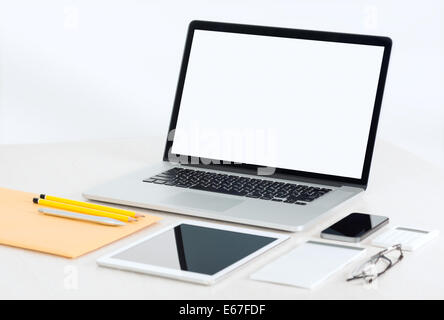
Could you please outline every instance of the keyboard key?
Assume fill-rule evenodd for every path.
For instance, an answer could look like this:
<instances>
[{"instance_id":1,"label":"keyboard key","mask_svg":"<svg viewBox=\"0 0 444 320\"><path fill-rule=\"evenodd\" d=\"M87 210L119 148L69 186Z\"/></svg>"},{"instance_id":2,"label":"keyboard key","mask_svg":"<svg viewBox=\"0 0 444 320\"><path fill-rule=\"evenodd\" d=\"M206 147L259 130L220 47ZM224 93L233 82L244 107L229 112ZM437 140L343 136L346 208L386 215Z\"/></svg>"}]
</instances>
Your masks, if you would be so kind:
<instances>
[{"instance_id":1,"label":"keyboard key","mask_svg":"<svg viewBox=\"0 0 444 320\"><path fill-rule=\"evenodd\" d=\"M246 197L254 198L258 198L261 196L259 195L251 194L247 194Z\"/></svg>"},{"instance_id":2,"label":"keyboard key","mask_svg":"<svg viewBox=\"0 0 444 320\"><path fill-rule=\"evenodd\" d=\"M170 177L162 176L155 176L154 179L158 180L169 181L171 178Z\"/></svg>"}]
</instances>

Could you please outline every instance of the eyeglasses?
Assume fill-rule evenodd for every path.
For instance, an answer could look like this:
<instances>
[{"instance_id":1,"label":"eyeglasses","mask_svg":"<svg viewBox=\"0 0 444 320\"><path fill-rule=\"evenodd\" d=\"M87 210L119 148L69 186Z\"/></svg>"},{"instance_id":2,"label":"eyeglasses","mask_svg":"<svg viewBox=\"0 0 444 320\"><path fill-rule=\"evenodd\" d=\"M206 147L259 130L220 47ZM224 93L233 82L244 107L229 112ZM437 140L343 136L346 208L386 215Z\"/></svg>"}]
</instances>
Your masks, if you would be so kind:
<instances>
[{"instance_id":1,"label":"eyeglasses","mask_svg":"<svg viewBox=\"0 0 444 320\"><path fill-rule=\"evenodd\" d=\"M358 267L346 281L350 281L360 279L364 279L367 283L371 283L377 278L383 274L403 259L404 255L403 250L402 252L401 244L398 244L387 248L373 256L367 261Z\"/></svg>"}]
</instances>

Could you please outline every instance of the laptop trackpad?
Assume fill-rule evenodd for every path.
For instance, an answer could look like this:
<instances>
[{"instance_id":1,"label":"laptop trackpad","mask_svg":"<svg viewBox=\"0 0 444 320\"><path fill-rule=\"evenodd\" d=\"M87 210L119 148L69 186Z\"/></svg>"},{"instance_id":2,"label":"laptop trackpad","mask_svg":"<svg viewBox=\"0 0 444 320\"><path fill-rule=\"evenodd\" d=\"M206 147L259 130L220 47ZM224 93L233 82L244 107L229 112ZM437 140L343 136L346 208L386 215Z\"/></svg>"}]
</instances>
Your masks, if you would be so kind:
<instances>
[{"instance_id":1,"label":"laptop trackpad","mask_svg":"<svg viewBox=\"0 0 444 320\"><path fill-rule=\"evenodd\" d=\"M164 200L169 204L176 206L180 206L199 209L217 211L225 211L243 202L245 200L240 200L221 197L215 196L210 195L198 194L191 192L183 192L170 197Z\"/></svg>"}]
</instances>

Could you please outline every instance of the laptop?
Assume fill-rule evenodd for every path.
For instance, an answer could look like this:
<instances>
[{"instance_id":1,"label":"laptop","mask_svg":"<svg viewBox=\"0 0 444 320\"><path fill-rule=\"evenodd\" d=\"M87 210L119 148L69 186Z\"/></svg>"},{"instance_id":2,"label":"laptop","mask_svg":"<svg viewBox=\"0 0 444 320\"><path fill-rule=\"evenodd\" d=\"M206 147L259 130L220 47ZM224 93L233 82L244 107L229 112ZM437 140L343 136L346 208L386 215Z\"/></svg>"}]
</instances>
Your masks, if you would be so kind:
<instances>
[{"instance_id":1,"label":"laptop","mask_svg":"<svg viewBox=\"0 0 444 320\"><path fill-rule=\"evenodd\" d=\"M392 42L386 37L303 30L202 21L192 21L189 26L164 154L158 163L93 188L82 194L88 199L289 231L299 231L316 223L331 209L365 190L367 186Z\"/></svg>"}]
</instances>

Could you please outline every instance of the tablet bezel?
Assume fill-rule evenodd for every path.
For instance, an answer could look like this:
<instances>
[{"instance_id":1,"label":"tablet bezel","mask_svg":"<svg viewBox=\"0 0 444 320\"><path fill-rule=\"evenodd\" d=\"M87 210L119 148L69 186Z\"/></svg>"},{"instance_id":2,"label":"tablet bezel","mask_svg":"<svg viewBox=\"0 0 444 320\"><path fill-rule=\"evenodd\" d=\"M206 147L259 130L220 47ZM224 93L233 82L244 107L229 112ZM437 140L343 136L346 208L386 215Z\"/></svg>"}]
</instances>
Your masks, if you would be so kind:
<instances>
[{"instance_id":1,"label":"tablet bezel","mask_svg":"<svg viewBox=\"0 0 444 320\"><path fill-rule=\"evenodd\" d=\"M251 230L246 228L229 226L212 223L196 221L179 221L160 230L119 249L103 256L97 259L97 264L101 266L136 272L159 276L169 278L208 285L213 284L235 269L281 243L289 238L289 236L275 232ZM137 245L172 229L181 224L185 224L204 227L217 229L267 237L276 238L276 240L246 256L240 260L212 275L174 269L148 264L140 263L114 258L114 256Z\"/></svg>"}]
</instances>

